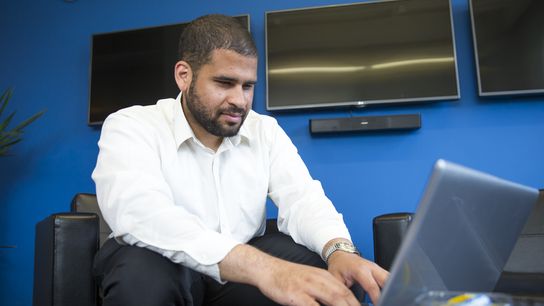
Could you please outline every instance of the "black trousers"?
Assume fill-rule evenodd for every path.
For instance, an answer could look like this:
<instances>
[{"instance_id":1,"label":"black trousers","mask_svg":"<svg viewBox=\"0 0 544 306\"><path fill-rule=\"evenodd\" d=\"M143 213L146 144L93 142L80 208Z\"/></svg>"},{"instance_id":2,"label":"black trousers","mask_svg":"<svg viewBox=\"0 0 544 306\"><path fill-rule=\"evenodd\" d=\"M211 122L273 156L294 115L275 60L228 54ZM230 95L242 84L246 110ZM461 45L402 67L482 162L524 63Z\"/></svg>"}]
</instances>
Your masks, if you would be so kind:
<instances>
[{"instance_id":1,"label":"black trousers","mask_svg":"<svg viewBox=\"0 0 544 306\"><path fill-rule=\"evenodd\" d=\"M144 306L186 306L201 305L222 306L231 305L235 306L248 305L278 305L266 297L255 287L239 283L229 282L223 285L207 276L173 262L159 254L143 248L118 244L114 239L109 239L95 256L94 267L94 274L100 288L103 306L129 306L133 305ZM288 236L278 232L274 232L252 239L249 244L269 254L289 261L318 267L326 269L326 265L319 255L296 243Z\"/></svg>"}]
</instances>

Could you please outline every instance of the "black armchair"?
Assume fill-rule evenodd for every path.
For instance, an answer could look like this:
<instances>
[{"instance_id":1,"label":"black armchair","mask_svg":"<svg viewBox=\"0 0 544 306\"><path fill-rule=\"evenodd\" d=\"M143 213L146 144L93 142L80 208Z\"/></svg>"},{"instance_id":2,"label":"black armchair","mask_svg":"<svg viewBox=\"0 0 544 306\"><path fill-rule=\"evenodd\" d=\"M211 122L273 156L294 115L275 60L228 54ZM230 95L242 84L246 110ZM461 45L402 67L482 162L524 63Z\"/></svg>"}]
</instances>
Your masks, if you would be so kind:
<instances>
[{"instance_id":1,"label":"black armchair","mask_svg":"<svg viewBox=\"0 0 544 306\"><path fill-rule=\"evenodd\" d=\"M36 225L33 306L94 306L99 305L98 289L91 275L93 256L112 231L103 220L97 204L95 194L77 194L72 201L71 212L50 215ZM528 222L496 287L496 291L522 295L541 296L544 285L544 227L544 191L541 191L540 199ZM373 221L374 245L375 261L388 270L412 219L412 213L397 213L378 216ZM275 220L268 220L267 228L272 230L276 227L269 223Z\"/></svg>"},{"instance_id":2,"label":"black armchair","mask_svg":"<svg viewBox=\"0 0 544 306\"><path fill-rule=\"evenodd\" d=\"M103 220L97 204L95 194L77 194L72 201L71 212L50 215L36 225L33 306L94 306L98 305L98 290L91 273L94 255L111 231L108 226Z\"/></svg>"}]
</instances>

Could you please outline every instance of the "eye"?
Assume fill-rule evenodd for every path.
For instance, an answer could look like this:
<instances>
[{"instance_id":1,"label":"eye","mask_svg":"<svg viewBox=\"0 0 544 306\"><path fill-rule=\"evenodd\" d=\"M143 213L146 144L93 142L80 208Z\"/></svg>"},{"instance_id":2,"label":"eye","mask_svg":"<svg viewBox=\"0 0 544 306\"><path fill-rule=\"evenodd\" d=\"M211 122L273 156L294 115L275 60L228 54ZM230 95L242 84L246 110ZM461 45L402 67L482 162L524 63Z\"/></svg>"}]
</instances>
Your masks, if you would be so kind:
<instances>
[{"instance_id":1,"label":"eye","mask_svg":"<svg viewBox=\"0 0 544 306\"><path fill-rule=\"evenodd\" d=\"M242 88L245 90L250 90L254 88L254 84L245 84L241 86L243 87Z\"/></svg>"},{"instance_id":2,"label":"eye","mask_svg":"<svg viewBox=\"0 0 544 306\"><path fill-rule=\"evenodd\" d=\"M232 82L227 80L216 80L216 84L217 83L221 86L226 87L230 87L232 86Z\"/></svg>"}]
</instances>

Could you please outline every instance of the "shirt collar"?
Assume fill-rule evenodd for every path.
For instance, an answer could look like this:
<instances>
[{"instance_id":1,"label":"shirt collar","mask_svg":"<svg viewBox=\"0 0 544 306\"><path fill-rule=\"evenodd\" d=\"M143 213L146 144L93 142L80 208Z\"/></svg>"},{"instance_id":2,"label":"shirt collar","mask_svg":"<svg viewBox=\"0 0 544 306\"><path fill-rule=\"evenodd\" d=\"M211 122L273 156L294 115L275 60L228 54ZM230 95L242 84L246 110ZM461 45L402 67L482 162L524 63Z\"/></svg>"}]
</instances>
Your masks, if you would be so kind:
<instances>
[{"instance_id":1,"label":"shirt collar","mask_svg":"<svg viewBox=\"0 0 544 306\"><path fill-rule=\"evenodd\" d=\"M179 148L180 145L189 139L193 138L194 140L198 140L197 139L185 116L182 106L181 102L182 92L177 97L175 101L174 108L174 116L173 121L174 135L177 147ZM224 143L226 141L233 146L237 146L244 140L249 143L251 137L251 133L248 127L247 128L246 120L240 129L238 134L232 137L228 137L224 139ZM251 113L251 109L250 112L246 118L247 120Z\"/></svg>"},{"instance_id":2,"label":"shirt collar","mask_svg":"<svg viewBox=\"0 0 544 306\"><path fill-rule=\"evenodd\" d=\"M251 111L251 109L248 114L237 135L227 138L228 139L233 142L234 145L237 145L244 140L249 143L251 134L249 129L248 127L247 120L250 115Z\"/></svg>"},{"instance_id":3,"label":"shirt collar","mask_svg":"<svg viewBox=\"0 0 544 306\"><path fill-rule=\"evenodd\" d=\"M173 108L174 108L173 112L174 114L173 119L173 123L174 135L177 147L178 147L187 140L191 138L196 138L184 114L181 102L182 92L177 97L174 104Z\"/></svg>"}]
</instances>

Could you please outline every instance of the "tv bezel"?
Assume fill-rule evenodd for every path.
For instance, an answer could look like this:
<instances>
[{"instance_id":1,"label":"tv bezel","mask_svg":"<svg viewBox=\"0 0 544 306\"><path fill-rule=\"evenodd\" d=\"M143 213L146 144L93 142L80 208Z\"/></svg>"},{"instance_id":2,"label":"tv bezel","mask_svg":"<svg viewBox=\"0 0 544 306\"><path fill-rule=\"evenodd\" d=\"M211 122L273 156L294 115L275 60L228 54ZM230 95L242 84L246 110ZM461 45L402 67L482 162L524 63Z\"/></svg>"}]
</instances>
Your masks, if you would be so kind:
<instances>
[{"instance_id":1,"label":"tv bezel","mask_svg":"<svg viewBox=\"0 0 544 306\"><path fill-rule=\"evenodd\" d=\"M131 32L172 26L181 25L187 25L192 21L187 21L185 22L178 22L146 27L136 28L121 30L107 32L93 33L91 36L91 40L89 68L89 72L88 86L89 90L88 94L87 113L87 125L92 126L98 126L102 125L105 119L96 121L91 121L91 108L92 76L93 70L92 72L93 65L94 49L93 45L95 37L101 35L118 34ZM238 18L243 17L247 18L247 29L251 34L251 18L249 13L247 14L243 14L231 16L231 17ZM174 71L172 69L172 76Z\"/></svg>"},{"instance_id":2,"label":"tv bezel","mask_svg":"<svg viewBox=\"0 0 544 306\"><path fill-rule=\"evenodd\" d=\"M456 89L457 94L444 96L422 97L377 100L357 101L334 102L314 104L303 104L284 106L270 106L269 101L269 86L268 39L268 18L269 14L311 10L364 5L371 5L377 3L394 2L405 1L403 0L373 0L369 1L344 4L325 5L290 9L267 11L265 13L265 76L266 88L265 92L266 106L267 111L297 110L308 109L317 109L343 107L355 107L360 108L373 105L412 104L423 102L431 102L451 100L457 100L461 97L460 93L459 72L457 61L457 56L455 35L451 0L447 0L449 9L452 44L455 71Z\"/></svg>"},{"instance_id":3,"label":"tv bezel","mask_svg":"<svg viewBox=\"0 0 544 306\"><path fill-rule=\"evenodd\" d=\"M476 25L475 25L473 0L469 0L469 6L471 26L472 35L473 49L475 61L476 74L478 86L478 95L482 97L507 96L516 96L529 95L540 94L544 93L544 86L540 89L516 90L487 91L483 91L482 86L482 77L480 71L479 53L478 46L478 41L476 33Z\"/></svg>"}]
</instances>

